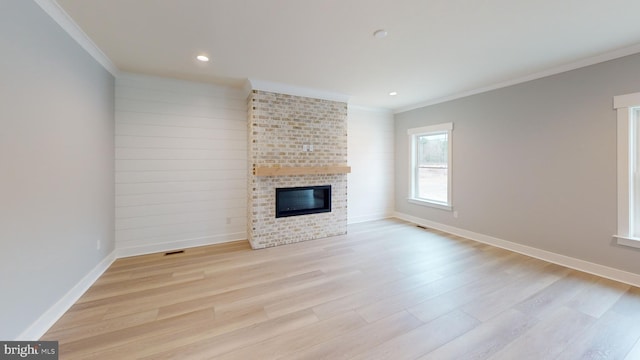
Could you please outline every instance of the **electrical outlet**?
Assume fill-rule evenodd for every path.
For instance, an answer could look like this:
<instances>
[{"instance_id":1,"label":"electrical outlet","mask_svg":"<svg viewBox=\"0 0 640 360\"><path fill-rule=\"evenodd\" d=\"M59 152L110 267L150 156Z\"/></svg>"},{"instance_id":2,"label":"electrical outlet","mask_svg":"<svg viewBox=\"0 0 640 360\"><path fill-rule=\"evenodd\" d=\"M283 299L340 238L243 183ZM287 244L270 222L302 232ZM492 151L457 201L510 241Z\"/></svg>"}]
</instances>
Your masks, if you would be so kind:
<instances>
[{"instance_id":1,"label":"electrical outlet","mask_svg":"<svg viewBox=\"0 0 640 360\"><path fill-rule=\"evenodd\" d=\"M456 218L458 218L458 211L454 211L453 213L453 217Z\"/></svg>"},{"instance_id":2,"label":"electrical outlet","mask_svg":"<svg viewBox=\"0 0 640 360\"><path fill-rule=\"evenodd\" d=\"M227 217L226 220L226 224L231 224L231 217Z\"/></svg>"},{"instance_id":3,"label":"electrical outlet","mask_svg":"<svg viewBox=\"0 0 640 360\"><path fill-rule=\"evenodd\" d=\"M96 242L97 250L100 250L101 248L101 240L99 239L98 238Z\"/></svg>"},{"instance_id":4,"label":"electrical outlet","mask_svg":"<svg viewBox=\"0 0 640 360\"><path fill-rule=\"evenodd\" d=\"M314 150L314 146L312 145L308 145L310 153L311 152L315 151Z\"/></svg>"}]
</instances>

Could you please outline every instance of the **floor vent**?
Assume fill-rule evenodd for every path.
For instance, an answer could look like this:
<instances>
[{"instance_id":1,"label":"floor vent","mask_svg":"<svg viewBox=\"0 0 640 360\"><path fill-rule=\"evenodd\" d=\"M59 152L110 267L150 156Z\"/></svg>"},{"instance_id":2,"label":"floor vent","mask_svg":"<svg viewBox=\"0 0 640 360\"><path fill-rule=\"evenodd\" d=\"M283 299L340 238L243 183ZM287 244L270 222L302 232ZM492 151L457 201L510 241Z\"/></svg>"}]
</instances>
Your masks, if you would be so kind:
<instances>
[{"instance_id":1,"label":"floor vent","mask_svg":"<svg viewBox=\"0 0 640 360\"><path fill-rule=\"evenodd\" d=\"M180 254L184 253L184 250L179 250L175 251L167 252L163 255L166 256L171 255Z\"/></svg>"}]
</instances>

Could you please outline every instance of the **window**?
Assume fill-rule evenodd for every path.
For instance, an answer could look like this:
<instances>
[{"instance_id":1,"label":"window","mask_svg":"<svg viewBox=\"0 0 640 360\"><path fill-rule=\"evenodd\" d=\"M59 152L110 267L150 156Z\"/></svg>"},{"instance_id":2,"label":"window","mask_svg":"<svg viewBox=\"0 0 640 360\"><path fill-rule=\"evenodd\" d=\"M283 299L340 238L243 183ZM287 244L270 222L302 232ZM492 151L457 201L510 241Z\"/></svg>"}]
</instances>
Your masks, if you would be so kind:
<instances>
[{"instance_id":1,"label":"window","mask_svg":"<svg viewBox=\"0 0 640 360\"><path fill-rule=\"evenodd\" d=\"M637 171L640 167L640 93L635 93L614 97L614 107L617 111L617 138L618 148L617 152L618 184L618 227L616 236L618 244L640 248L640 175Z\"/></svg>"},{"instance_id":2,"label":"window","mask_svg":"<svg viewBox=\"0 0 640 360\"><path fill-rule=\"evenodd\" d=\"M451 136L453 128L453 123L445 123L436 125L410 129L408 130L410 149L410 170L409 201L417 204L436 207L442 209L451 210Z\"/></svg>"}]
</instances>

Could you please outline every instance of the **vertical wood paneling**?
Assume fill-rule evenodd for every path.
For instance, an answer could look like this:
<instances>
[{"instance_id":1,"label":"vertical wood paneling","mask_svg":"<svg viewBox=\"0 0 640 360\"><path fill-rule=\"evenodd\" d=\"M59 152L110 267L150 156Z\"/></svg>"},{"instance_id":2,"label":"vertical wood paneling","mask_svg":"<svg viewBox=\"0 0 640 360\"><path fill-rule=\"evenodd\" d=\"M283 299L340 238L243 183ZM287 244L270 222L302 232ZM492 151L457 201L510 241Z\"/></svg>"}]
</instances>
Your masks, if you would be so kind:
<instances>
[{"instance_id":1,"label":"vertical wood paneling","mask_svg":"<svg viewBox=\"0 0 640 360\"><path fill-rule=\"evenodd\" d=\"M349 107L348 114L348 162L352 169L348 177L348 222L353 223L379 219L392 216L394 207L394 120L391 112Z\"/></svg>"},{"instance_id":2,"label":"vertical wood paneling","mask_svg":"<svg viewBox=\"0 0 640 360\"><path fill-rule=\"evenodd\" d=\"M152 252L241 239L246 239L246 167L247 161L246 136L246 100L241 90L206 84L126 74L116 80L115 174L116 208L116 244L121 256Z\"/></svg>"}]
</instances>

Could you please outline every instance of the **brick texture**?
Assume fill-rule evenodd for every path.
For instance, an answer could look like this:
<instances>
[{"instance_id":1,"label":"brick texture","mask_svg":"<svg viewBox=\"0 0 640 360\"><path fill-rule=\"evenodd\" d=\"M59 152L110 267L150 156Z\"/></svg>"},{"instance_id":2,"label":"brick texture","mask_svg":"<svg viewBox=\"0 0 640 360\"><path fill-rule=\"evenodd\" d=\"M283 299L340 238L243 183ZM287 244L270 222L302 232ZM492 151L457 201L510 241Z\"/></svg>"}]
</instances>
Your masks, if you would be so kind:
<instances>
[{"instance_id":1,"label":"brick texture","mask_svg":"<svg viewBox=\"0 0 640 360\"><path fill-rule=\"evenodd\" d=\"M269 166L273 167L343 165L347 163L347 103L253 90L248 99L249 117L248 121L249 147L248 162L248 236L252 247L256 249L345 234L347 229L347 174L340 174L280 176L253 176L253 166ZM280 187L332 185L332 212L280 218L275 218L275 188ZM313 145L313 151L308 152L303 151L303 145Z\"/></svg>"}]
</instances>

